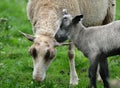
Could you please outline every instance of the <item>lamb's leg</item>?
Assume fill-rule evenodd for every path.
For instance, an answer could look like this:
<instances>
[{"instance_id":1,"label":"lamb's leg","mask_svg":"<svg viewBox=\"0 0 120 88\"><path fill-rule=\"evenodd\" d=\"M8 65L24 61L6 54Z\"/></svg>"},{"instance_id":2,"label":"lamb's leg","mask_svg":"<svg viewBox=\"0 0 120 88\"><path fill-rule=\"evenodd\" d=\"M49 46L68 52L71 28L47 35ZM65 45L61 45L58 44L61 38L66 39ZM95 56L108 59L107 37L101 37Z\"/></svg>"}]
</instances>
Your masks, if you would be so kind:
<instances>
[{"instance_id":1,"label":"lamb's leg","mask_svg":"<svg viewBox=\"0 0 120 88\"><path fill-rule=\"evenodd\" d=\"M94 57L90 58L89 57L90 61L89 74L90 82L90 88L97 88L96 83L96 76L98 64L98 58Z\"/></svg>"},{"instance_id":2,"label":"lamb's leg","mask_svg":"<svg viewBox=\"0 0 120 88\"><path fill-rule=\"evenodd\" d=\"M108 65L107 58L104 58L100 60L100 74L104 84L104 88L109 88L108 77L109 79L109 74Z\"/></svg>"},{"instance_id":3,"label":"lamb's leg","mask_svg":"<svg viewBox=\"0 0 120 88\"><path fill-rule=\"evenodd\" d=\"M79 81L78 77L77 72L76 74L75 63L74 56L75 54L74 49L74 45L72 44L70 44L69 47L68 55L69 57L70 71L70 84L73 85L77 85L78 83L78 79Z\"/></svg>"}]
</instances>

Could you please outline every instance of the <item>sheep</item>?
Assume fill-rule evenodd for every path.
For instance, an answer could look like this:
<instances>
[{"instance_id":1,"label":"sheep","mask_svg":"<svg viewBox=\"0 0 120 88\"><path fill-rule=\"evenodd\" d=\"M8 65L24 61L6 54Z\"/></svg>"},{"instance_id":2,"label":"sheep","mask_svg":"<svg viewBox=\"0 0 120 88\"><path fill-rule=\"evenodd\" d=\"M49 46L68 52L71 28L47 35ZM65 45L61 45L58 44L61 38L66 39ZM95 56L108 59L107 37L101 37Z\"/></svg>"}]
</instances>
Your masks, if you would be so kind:
<instances>
[{"instance_id":1,"label":"sheep","mask_svg":"<svg viewBox=\"0 0 120 88\"><path fill-rule=\"evenodd\" d=\"M119 55L120 53L120 21L115 21L110 23L106 25L100 26L89 27L85 27L82 23L83 15L78 15L74 17L70 14L65 11L63 11L64 14L61 20L61 22L58 28L58 30L55 36L59 36L60 37L58 38L66 37L66 39L70 39L78 49L78 50L82 51L83 54L88 58L89 58L90 63L89 72L90 84L90 88L97 88L96 85L96 73L98 65L99 63L100 67L100 74L102 78L104 84L104 88L110 88L109 85L108 81L109 75L108 65L107 61L107 57L115 55ZM57 39L58 37L55 37L57 41Z\"/></svg>"},{"instance_id":2,"label":"sheep","mask_svg":"<svg viewBox=\"0 0 120 88\"><path fill-rule=\"evenodd\" d=\"M56 46L55 43L56 42L54 38L57 28L58 22L59 24L58 19L62 17L62 15L61 10L65 8L73 15L79 14L81 13L85 15L86 18L87 16L87 20L84 20L84 24L85 24L88 26L97 25L101 25L105 23L104 21L106 21L106 23L108 23L114 20L115 6L111 6L113 5L115 0L95 0L94 2L91 0L29 0L27 6L27 14L28 18L30 21L31 22L34 35L34 36L29 35L24 33L22 33L27 39L33 42L32 46L31 46L29 51L33 58L34 69L33 72L33 79L34 79L40 82L44 80L46 76L46 72L51 62L53 61L56 54L56 51L54 46ZM68 53L69 57L70 69L70 84L74 85L78 84L78 77L75 68L74 53L74 49L72 44L70 44ZM89 7L87 7L87 4L89 4ZM97 6L100 4L102 6ZM59 42L63 42L61 41L59 40ZM91 16L88 15L92 14L91 15ZM97 17L97 21L96 19ZM114 2L111 2L112 1ZM97 3L98 2L100 3ZM109 9L110 8L112 9ZM84 12L85 11L87 12Z\"/></svg>"}]
</instances>

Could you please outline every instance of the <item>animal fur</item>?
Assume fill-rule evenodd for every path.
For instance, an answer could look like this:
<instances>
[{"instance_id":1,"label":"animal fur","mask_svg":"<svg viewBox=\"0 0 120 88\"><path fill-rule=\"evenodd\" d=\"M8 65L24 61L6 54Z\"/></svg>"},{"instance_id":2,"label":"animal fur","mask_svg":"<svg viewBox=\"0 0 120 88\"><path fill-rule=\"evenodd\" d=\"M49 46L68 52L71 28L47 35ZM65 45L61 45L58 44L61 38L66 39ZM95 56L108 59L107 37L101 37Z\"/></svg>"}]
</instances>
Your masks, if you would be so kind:
<instances>
[{"instance_id":1,"label":"animal fur","mask_svg":"<svg viewBox=\"0 0 120 88\"><path fill-rule=\"evenodd\" d=\"M56 38L56 40L61 38L64 37L67 39L65 40L69 39L73 42L78 49L78 50L82 51L84 55L88 58L89 58L90 64L89 72L90 84L90 88L97 88L96 85L96 73L98 65L99 63L100 67L100 74L102 78L104 84L104 88L110 88L109 85L108 81L109 75L107 59L107 57L111 56L118 55L120 54L120 21L115 21L103 26L99 26L89 27L86 28L82 23L83 15L78 15L73 18L70 14L64 14L61 20L60 27L59 25L58 30L55 36L59 36L54 38Z\"/></svg>"},{"instance_id":2,"label":"animal fur","mask_svg":"<svg viewBox=\"0 0 120 88\"><path fill-rule=\"evenodd\" d=\"M115 6L108 5L112 2L112 3L116 0L30 0L28 1L27 10L27 15L32 25L34 34L34 38L33 38L27 36L28 39L34 42L31 48L30 47L30 51L33 50L37 49L40 48L39 51L37 51L38 56L40 56L33 60L33 61L34 64L33 78L37 80L37 81L41 81L44 80L46 71L52 59L47 62L47 65L44 61L45 58L44 58L46 54L49 54L55 53L54 41L54 36L56 32L58 24L58 19L62 17L62 11L64 8L66 9L74 16L78 14L82 14L86 17L85 18L83 21L84 25L89 26L100 25L108 23L112 21L113 21L114 18ZM74 53L73 48L70 48L70 53L68 54L73 54L73 57L70 62L70 70L71 68L70 75L70 84L78 84L78 77L76 73L74 59ZM52 50L53 51L49 51L53 53L49 53L45 50ZM38 62L36 63L34 63L35 61L34 60L37 60ZM45 66L38 65L41 63ZM39 62L39 58L42 61L40 62ZM47 67L44 69L43 71L43 67ZM41 47L43 48L41 50L40 46ZM51 48L52 46L52 49L48 49ZM32 38L33 40L31 40ZM50 55L46 55L48 56Z\"/></svg>"},{"instance_id":3,"label":"animal fur","mask_svg":"<svg viewBox=\"0 0 120 88\"><path fill-rule=\"evenodd\" d=\"M30 20L32 24L35 35L43 34L44 35L54 36L54 34L57 28L56 29L57 24L57 20L61 17L61 12L64 8L68 10L73 16L79 14L83 14L85 18L83 21L83 24L86 26L90 26L106 24L114 20L115 14L115 0L86 0L88 1L84 0L29 0L28 5L27 11L28 17Z\"/></svg>"}]
</instances>

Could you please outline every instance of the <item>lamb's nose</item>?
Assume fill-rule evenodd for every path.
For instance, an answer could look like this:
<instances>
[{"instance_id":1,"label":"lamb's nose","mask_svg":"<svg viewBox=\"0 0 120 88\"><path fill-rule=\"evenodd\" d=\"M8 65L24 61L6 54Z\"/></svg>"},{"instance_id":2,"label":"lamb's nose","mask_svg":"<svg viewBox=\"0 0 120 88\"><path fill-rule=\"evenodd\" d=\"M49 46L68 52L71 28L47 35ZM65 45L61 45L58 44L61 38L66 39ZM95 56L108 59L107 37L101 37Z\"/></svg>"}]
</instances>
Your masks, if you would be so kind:
<instances>
[{"instance_id":1,"label":"lamb's nose","mask_svg":"<svg viewBox=\"0 0 120 88\"><path fill-rule=\"evenodd\" d=\"M58 42L59 40L59 38L57 34L55 34L55 38Z\"/></svg>"},{"instance_id":2,"label":"lamb's nose","mask_svg":"<svg viewBox=\"0 0 120 88\"><path fill-rule=\"evenodd\" d=\"M56 41L60 43L65 41L67 38L68 37L63 37L58 35L57 33L55 36Z\"/></svg>"}]
</instances>

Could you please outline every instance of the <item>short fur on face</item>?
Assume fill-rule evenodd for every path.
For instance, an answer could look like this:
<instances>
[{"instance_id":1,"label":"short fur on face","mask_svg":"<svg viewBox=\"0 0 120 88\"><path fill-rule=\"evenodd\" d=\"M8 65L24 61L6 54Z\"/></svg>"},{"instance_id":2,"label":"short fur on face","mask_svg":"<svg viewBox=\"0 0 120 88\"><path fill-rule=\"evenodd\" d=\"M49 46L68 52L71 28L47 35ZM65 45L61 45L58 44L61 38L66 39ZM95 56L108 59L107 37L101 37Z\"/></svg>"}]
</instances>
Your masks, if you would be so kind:
<instances>
[{"instance_id":1,"label":"short fur on face","mask_svg":"<svg viewBox=\"0 0 120 88\"><path fill-rule=\"evenodd\" d=\"M61 20L60 27L59 25L58 30L55 36L55 38L58 42L62 42L68 39L68 37L70 30L72 27L73 26L74 26L78 23L80 22L78 21L81 21L83 17L83 15L78 15L74 17L73 17L69 14L65 13L67 14L64 14Z\"/></svg>"},{"instance_id":2,"label":"short fur on face","mask_svg":"<svg viewBox=\"0 0 120 88\"><path fill-rule=\"evenodd\" d=\"M30 54L33 58L34 69L33 74L33 79L37 79L37 81L41 81L44 80L46 73L46 71L48 67L49 66L51 61L53 61L53 60L55 56L56 51L54 45L54 41L49 39L49 37L45 36L47 37L43 36L39 36L41 37L35 37L33 44L30 48L29 50Z\"/></svg>"}]
</instances>

